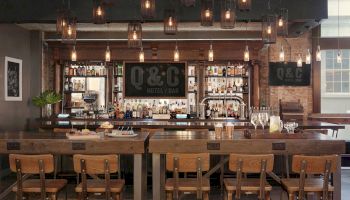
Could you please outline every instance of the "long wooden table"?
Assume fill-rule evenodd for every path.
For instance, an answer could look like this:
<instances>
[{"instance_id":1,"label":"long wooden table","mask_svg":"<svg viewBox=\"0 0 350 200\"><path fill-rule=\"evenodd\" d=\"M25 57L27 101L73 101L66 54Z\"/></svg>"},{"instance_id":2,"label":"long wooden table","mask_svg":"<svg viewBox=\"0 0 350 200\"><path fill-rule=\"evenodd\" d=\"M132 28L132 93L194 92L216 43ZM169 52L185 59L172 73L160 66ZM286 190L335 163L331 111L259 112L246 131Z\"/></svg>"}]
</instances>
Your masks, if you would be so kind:
<instances>
[{"instance_id":1,"label":"long wooden table","mask_svg":"<svg viewBox=\"0 0 350 200\"><path fill-rule=\"evenodd\" d=\"M164 195L165 171L165 153L203 153L207 152L211 154L226 155L230 153L253 154L259 154L270 153L279 155L310 154L314 155L327 154L341 154L345 152L345 141L341 140L335 140L328 136L317 133L308 132L301 134L276 134L260 133L252 134L251 139L246 139L242 131L236 130L234 134L233 138L224 137L220 139L215 139L214 132L188 131L169 131L156 133L149 139L149 152L152 153L153 177L153 199L158 200L165 199ZM335 185L334 199L341 200L341 165L339 156L337 171L334 176L334 187Z\"/></svg>"},{"instance_id":2,"label":"long wooden table","mask_svg":"<svg viewBox=\"0 0 350 200\"><path fill-rule=\"evenodd\" d=\"M148 139L148 133L143 133L139 132L137 137L117 138L104 137L103 139L81 140L70 140L64 135L55 134L51 132L37 133L39 132L2 132L0 135L0 154L9 154L13 153L26 154L43 154L48 153L58 155L89 154L133 154L134 160L134 167L133 171L134 181L134 199L142 200L146 198L147 194L146 187L147 186L146 159L145 155ZM2 199L5 192L0 195L0 199Z\"/></svg>"}]
</instances>

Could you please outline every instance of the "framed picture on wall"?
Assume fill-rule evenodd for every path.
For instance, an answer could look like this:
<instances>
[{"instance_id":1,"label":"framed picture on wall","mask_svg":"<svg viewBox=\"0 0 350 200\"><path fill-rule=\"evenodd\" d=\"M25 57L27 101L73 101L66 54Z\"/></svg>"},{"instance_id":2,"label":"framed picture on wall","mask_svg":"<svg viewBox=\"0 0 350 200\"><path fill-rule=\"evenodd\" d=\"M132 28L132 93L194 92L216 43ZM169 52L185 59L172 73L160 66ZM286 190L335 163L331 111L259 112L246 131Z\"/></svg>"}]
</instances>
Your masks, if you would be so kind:
<instances>
[{"instance_id":1,"label":"framed picture on wall","mask_svg":"<svg viewBox=\"0 0 350 200\"><path fill-rule=\"evenodd\" d=\"M4 76L5 74L4 82L5 80L4 86L5 86L4 90L5 94L5 101L22 101L22 60L14 58L9 57L5 57L5 71Z\"/></svg>"}]
</instances>

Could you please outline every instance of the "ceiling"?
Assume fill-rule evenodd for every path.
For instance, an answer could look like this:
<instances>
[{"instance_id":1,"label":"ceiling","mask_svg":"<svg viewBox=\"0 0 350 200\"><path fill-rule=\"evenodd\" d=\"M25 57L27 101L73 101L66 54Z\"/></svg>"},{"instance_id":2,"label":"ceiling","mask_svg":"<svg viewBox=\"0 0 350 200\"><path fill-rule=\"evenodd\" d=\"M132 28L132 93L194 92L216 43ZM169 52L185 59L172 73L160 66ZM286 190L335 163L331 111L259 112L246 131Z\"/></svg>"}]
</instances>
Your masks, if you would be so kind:
<instances>
[{"instance_id":1,"label":"ceiling","mask_svg":"<svg viewBox=\"0 0 350 200\"><path fill-rule=\"evenodd\" d=\"M92 0L71 0L69 4L67 0L0 0L0 23L15 23L29 30L39 30L47 32L51 32L55 31L56 12L58 8L71 6L69 7L78 20L78 32L97 32L102 35L109 31L118 32L125 32L127 23L135 20L143 22L143 30L160 34L163 30L163 10L175 7L179 22L179 32L187 32L191 31L198 32L206 32L210 35L207 38L213 37L209 34L215 34L219 32L224 32L228 35L233 32L242 32L245 23L238 23L234 29L228 30L221 29L219 24L220 12L220 4L221 0L214 0L214 17L216 22L213 27L203 27L199 25L200 17L200 0L196 0L194 6L185 6L180 3L180 0L156 0L156 17L153 19L142 19L140 12L140 0L104 0L107 5L107 20L111 23L108 25L98 25L92 24ZM284 7L289 10L289 37L296 37L318 24L316 22L327 18L327 0L252 0L252 8L249 12L237 10L237 21L242 22L249 21L248 30L257 32L261 31L261 16L268 13L277 12L279 8ZM270 2L270 10L267 9L268 2ZM98 37L104 38L104 36L95 36ZM56 37L52 36L53 40Z\"/></svg>"}]
</instances>

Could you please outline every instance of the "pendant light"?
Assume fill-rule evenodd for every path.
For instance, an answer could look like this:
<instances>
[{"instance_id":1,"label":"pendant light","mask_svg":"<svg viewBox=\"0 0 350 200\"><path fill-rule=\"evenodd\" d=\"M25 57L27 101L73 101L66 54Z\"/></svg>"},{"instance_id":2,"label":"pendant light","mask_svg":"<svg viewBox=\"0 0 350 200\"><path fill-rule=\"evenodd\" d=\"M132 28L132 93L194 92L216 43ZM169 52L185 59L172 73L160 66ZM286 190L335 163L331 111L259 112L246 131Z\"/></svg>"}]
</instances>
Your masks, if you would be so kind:
<instances>
[{"instance_id":1,"label":"pendant light","mask_svg":"<svg viewBox=\"0 0 350 200\"><path fill-rule=\"evenodd\" d=\"M279 60L280 62L284 62L285 60L285 54L284 49L282 44L281 47L279 54Z\"/></svg>"},{"instance_id":2,"label":"pendant light","mask_svg":"<svg viewBox=\"0 0 350 200\"><path fill-rule=\"evenodd\" d=\"M288 34L288 9L284 8L281 8L279 11L277 22L277 35L280 36L287 36Z\"/></svg>"},{"instance_id":3,"label":"pendant light","mask_svg":"<svg viewBox=\"0 0 350 200\"><path fill-rule=\"evenodd\" d=\"M142 28L141 23L137 22L132 22L128 24L128 47L131 48L136 48L141 47L142 43Z\"/></svg>"},{"instance_id":4,"label":"pendant light","mask_svg":"<svg viewBox=\"0 0 350 200\"><path fill-rule=\"evenodd\" d=\"M249 48L247 43L247 39L246 42L245 40L246 44L244 52L244 61L247 62L250 60L250 55ZM247 33L248 20L246 23L246 31Z\"/></svg>"},{"instance_id":5,"label":"pendant light","mask_svg":"<svg viewBox=\"0 0 350 200\"><path fill-rule=\"evenodd\" d=\"M103 0L94 0L93 3L93 23L96 24L102 24L106 23L106 19L105 16L106 16L104 3Z\"/></svg>"},{"instance_id":6,"label":"pendant light","mask_svg":"<svg viewBox=\"0 0 350 200\"><path fill-rule=\"evenodd\" d=\"M340 18L339 7L339 0L338 1L338 36L337 40L338 44L338 51L337 55L336 60L338 64L342 63L342 53L340 49L340 44L339 40L340 36L339 31L339 22Z\"/></svg>"},{"instance_id":7,"label":"pendant light","mask_svg":"<svg viewBox=\"0 0 350 200\"><path fill-rule=\"evenodd\" d=\"M221 28L226 29L230 29L234 28L236 19L235 3L234 0L223 0L221 4Z\"/></svg>"},{"instance_id":8,"label":"pendant light","mask_svg":"<svg viewBox=\"0 0 350 200\"><path fill-rule=\"evenodd\" d=\"M168 35L175 35L177 33L177 29L178 25L177 22L177 18L175 14L175 10L173 9L168 9L164 11L164 33Z\"/></svg>"},{"instance_id":9,"label":"pendant light","mask_svg":"<svg viewBox=\"0 0 350 200\"><path fill-rule=\"evenodd\" d=\"M59 9L57 13L56 26L56 30L57 34L62 34L64 29L67 24L68 18L68 11L66 9L62 8L63 9Z\"/></svg>"},{"instance_id":10,"label":"pendant light","mask_svg":"<svg viewBox=\"0 0 350 200\"><path fill-rule=\"evenodd\" d=\"M307 49L306 59L305 60L305 64L311 64L311 56L310 49Z\"/></svg>"},{"instance_id":11,"label":"pendant light","mask_svg":"<svg viewBox=\"0 0 350 200\"><path fill-rule=\"evenodd\" d=\"M154 18L156 14L155 9L155 0L140 0L141 8L141 14L143 18L145 18L149 19Z\"/></svg>"},{"instance_id":12,"label":"pendant light","mask_svg":"<svg viewBox=\"0 0 350 200\"><path fill-rule=\"evenodd\" d=\"M106 62L110 62L111 58L111 53L109 45L107 44L105 55L105 60Z\"/></svg>"},{"instance_id":13,"label":"pendant light","mask_svg":"<svg viewBox=\"0 0 350 200\"><path fill-rule=\"evenodd\" d=\"M180 58L180 54L178 49L177 42L176 43L176 44L174 52L174 62L178 62Z\"/></svg>"},{"instance_id":14,"label":"pendant light","mask_svg":"<svg viewBox=\"0 0 350 200\"><path fill-rule=\"evenodd\" d=\"M276 43L277 34L276 29L276 16L273 14L268 14L262 17L262 39L265 45L266 44L272 44ZM268 2L268 12L271 12L270 5L270 0Z\"/></svg>"},{"instance_id":15,"label":"pendant light","mask_svg":"<svg viewBox=\"0 0 350 200\"><path fill-rule=\"evenodd\" d=\"M214 61L214 53L212 45L212 41L210 44L210 49L208 51L208 61L212 61L210 62Z\"/></svg>"},{"instance_id":16,"label":"pendant light","mask_svg":"<svg viewBox=\"0 0 350 200\"><path fill-rule=\"evenodd\" d=\"M73 45L76 41L77 29L77 18L74 16L73 15L70 9L70 1L68 1L68 6L67 15L66 20L67 18L66 24L67 22L66 26L63 27L62 36L62 43L73 43Z\"/></svg>"},{"instance_id":17,"label":"pendant light","mask_svg":"<svg viewBox=\"0 0 350 200\"><path fill-rule=\"evenodd\" d=\"M73 62L77 61L77 54L76 49L74 44L72 51L71 52L71 61Z\"/></svg>"},{"instance_id":18,"label":"pendant light","mask_svg":"<svg viewBox=\"0 0 350 200\"><path fill-rule=\"evenodd\" d=\"M213 26L213 15L214 1L212 0L202 0L201 3L201 26Z\"/></svg>"},{"instance_id":19,"label":"pendant light","mask_svg":"<svg viewBox=\"0 0 350 200\"><path fill-rule=\"evenodd\" d=\"M317 44L318 42L316 53L316 61L320 62L322 58L321 54L320 41L319 43L320 35L320 28L321 30L320 23L317 28L318 28L318 33Z\"/></svg>"},{"instance_id":20,"label":"pendant light","mask_svg":"<svg viewBox=\"0 0 350 200\"><path fill-rule=\"evenodd\" d=\"M145 58L144 51L143 52L143 48L142 45L139 53L139 62L144 62Z\"/></svg>"},{"instance_id":21,"label":"pendant light","mask_svg":"<svg viewBox=\"0 0 350 200\"><path fill-rule=\"evenodd\" d=\"M302 53L298 54L297 63L297 67L302 67L303 66L302 55L301 54Z\"/></svg>"},{"instance_id":22,"label":"pendant light","mask_svg":"<svg viewBox=\"0 0 350 200\"><path fill-rule=\"evenodd\" d=\"M238 0L238 7L240 11L249 11L251 10L252 0Z\"/></svg>"}]
</instances>

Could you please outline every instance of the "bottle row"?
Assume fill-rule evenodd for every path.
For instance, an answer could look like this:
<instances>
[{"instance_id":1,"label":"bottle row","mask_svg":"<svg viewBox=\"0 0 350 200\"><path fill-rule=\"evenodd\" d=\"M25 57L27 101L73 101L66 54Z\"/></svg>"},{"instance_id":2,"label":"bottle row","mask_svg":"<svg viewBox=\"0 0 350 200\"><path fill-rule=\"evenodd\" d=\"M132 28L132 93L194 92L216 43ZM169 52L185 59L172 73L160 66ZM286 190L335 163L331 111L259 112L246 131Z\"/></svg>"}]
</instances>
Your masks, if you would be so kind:
<instances>
[{"instance_id":1,"label":"bottle row","mask_svg":"<svg viewBox=\"0 0 350 200\"><path fill-rule=\"evenodd\" d=\"M206 78L205 80L207 91L208 93L219 94L238 93L244 93L249 91L248 81L243 81L242 79L224 80L213 79L213 80Z\"/></svg>"},{"instance_id":2,"label":"bottle row","mask_svg":"<svg viewBox=\"0 0 350 200\"><path fill-rule=\"evenodd\" d=\"M242 65L238 65L222 66L218 66L214 65L216 66L208 66L206 72L206 76L220 76L224 77L229 76L249 76L249 71L248 66Z\"/></svg>"},{"instance_id":3,"label":"bottle row","mask_svg":"<svg viewBox=\"0 0 350 200\"><path fill-rule=\"evenodd\" d=\"M64 91L68 92L69 91L85 91L85 80L78 80L74 79L74 80L66 78L65 82L64 83Z\"/></svg>"},{"instance_id":4,"label":"bottle row","mask_svg":"<svg viewBox=\"0 0 350 200\"><path fill-rule=\"evenodd\" d=\"M64 70L64 74L67 76L106 76L107 74L107 69L101 64L100 66L96 65L90 66L85 66L79 65L81 66L76 65L66 66Z\"/></svg>"},{"instance_id":5,"label":"bottle row","mask_svg":"<svg viewBox=\"0 0 350 200\"><path fill-rule=\"evenodd\" d=\"M206 104L205 109L205 118L208 119L224 117L236 118L236 119L240 118L241 115L245 115L242 113L241 106L242 106L240 102L235 100L231 100L225 101L217 100L219 101L210 101Z\"/></svg>"}]
</instances>

